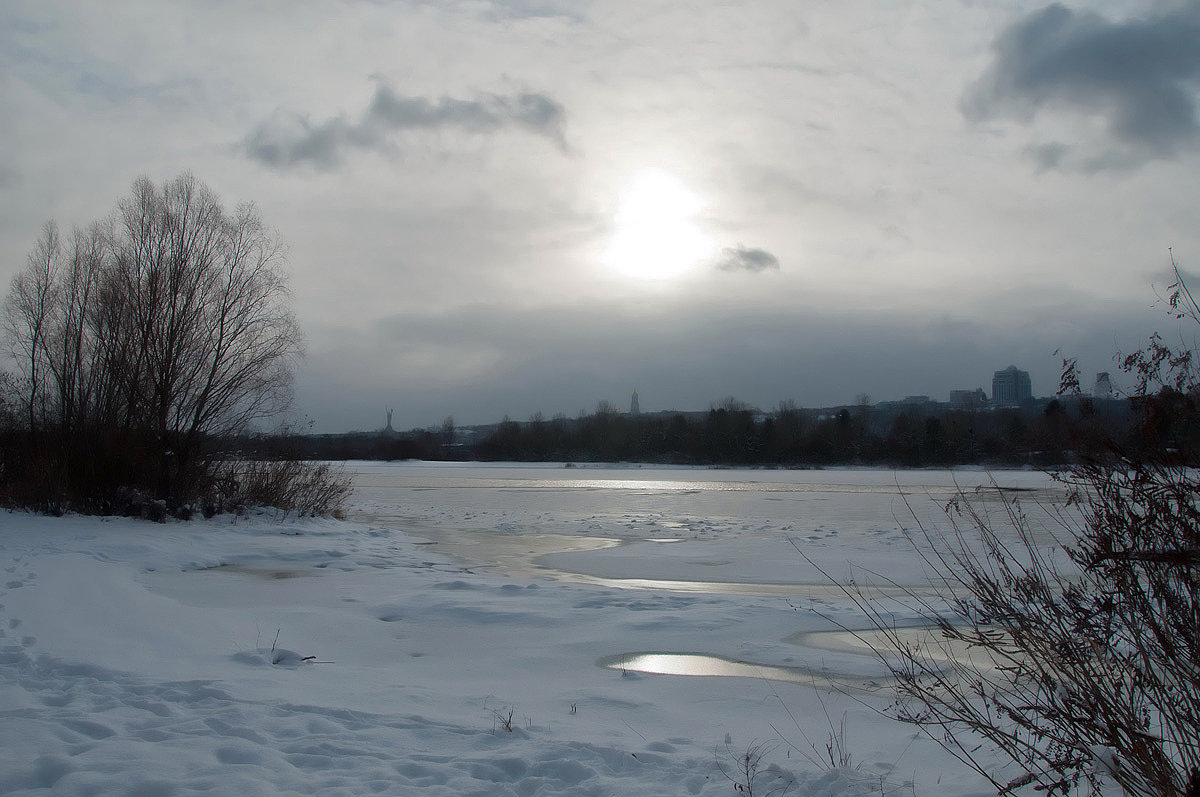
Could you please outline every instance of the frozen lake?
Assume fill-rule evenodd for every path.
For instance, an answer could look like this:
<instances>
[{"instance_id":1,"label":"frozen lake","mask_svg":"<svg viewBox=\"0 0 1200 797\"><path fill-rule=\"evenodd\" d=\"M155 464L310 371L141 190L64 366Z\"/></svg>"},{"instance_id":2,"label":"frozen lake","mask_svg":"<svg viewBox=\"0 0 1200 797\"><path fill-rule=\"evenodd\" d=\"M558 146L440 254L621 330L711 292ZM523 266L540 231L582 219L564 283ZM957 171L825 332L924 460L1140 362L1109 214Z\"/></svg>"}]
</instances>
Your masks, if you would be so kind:
<instances>
[{"instance_id":1,"label":"frozen lake","mask_svg":"<svg viewBox=\"0 0 1200 797\"><path fill-rule=\"evenodd\" d=\"M630 465L603 465L355 462L348 465L356 485L353 519L398 528L423 538L469 568L514 577L537 577L621 587L685 591L770 594L808 593L830 586L804 556L838 579L856 577L859 583L873 570L909 587L926 582L906 535L920 521L930 527L946 528L943 506L959 492L975 495L980 505L999 504L1000 496L1018 497L1028 509L1061 502L1064 490L1046 474L1034 471L954 471L713 469Z\"/></svg>"},{"instance_id":2,"label":"frozen lake","mask_svg":"<svg viewBox=\"0 0 1200 797\"><path fill-rule=\"evenodd\" d=\"M922 587L926 577L911 541L915 515L931 526L946 525L940 509L959 491L974 492L981 510L1004 512L1001 496L1017 496L1031 512L1062 497L1057 485L1039 472L811 471L353 462L356 491L349 520L284 518L270 512L163 525L125 518L49 517L7 512L0 521L0 692L4 697L0 794L412 794L564 797L585 794L729 795L734 789L722 773L748 751L761 750L772 773L760 791L786 785L799 797L857 797L877 793L980 797L992 790L928 738L881 715L892 700L890 671L850 629L869 629L860 609L828 580ZM924 622L893 589L875 592L892 623L919 635ZM854 762L841 767L827 760L824 750L836 733Z\"/></svg>"}]
</instances>

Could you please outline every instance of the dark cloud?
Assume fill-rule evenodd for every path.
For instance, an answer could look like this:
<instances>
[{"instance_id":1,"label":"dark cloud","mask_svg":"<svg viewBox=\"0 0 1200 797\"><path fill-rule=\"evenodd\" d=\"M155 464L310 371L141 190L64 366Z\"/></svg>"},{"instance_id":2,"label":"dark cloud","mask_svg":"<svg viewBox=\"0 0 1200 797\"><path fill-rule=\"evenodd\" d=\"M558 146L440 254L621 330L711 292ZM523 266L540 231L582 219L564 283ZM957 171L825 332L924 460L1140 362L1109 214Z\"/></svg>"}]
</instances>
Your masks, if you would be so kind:
<instances>
[{"instance_id":1,"label":"dark cloud","mask_svg":"<svg viewBox=\"0 0 1200 797\"><path fill-rule=\"evenodd\" d=\"M359 120L353 123L343 116L313 123L307 116L282 110L256 128L245 140L245 151L251 157L277 169L307 164L327 169L337 165L349 149L385 150L394 134L407 131L451 129L477 134L487 134L511 127L547 137L565 149L563 130L565 115L563 107L552 98L538 92L507 95L490 94L467 100L444 96L434 99L399 94L381 82Z\"/></svg>"},{"instance_id":2,"label":"dark cloud","mask_svg":"<svg viewBox=\"0 0 1200 797\"><path fill-rule=\"evenodd\" d=\"M716 264L719 269L727 271L743 271L758 273L769 270L779 270L780 262L776 256L765 250L757 248L748 248L740 246L724 249Z\"/></svg>"},{"instance_id":3,"label":"dark cloud","mask_svg":"<svg viewBox=\"0 0 1200 797\"><path fill-rule=\"evenodd\" d=\"M1057 3L1021 18L1000 35L994 45L994 61L985 73L964 95L961 109L970 120L1010 118L1028 122L1045 109L1061 107L1101 116L1107 122L1107 152L1078 163L1087 170L1135 166L1155 158L1169 158L1200 143L1200 123L1197 118L1197 95L1200 85L1200 3L1190 2L1152 15L1114 22L1091 11L1073 10ZM1047 145L1031 152L1042 168L1061 166L1066 152L1062 145Z\"/></svg>"}]
</instances>

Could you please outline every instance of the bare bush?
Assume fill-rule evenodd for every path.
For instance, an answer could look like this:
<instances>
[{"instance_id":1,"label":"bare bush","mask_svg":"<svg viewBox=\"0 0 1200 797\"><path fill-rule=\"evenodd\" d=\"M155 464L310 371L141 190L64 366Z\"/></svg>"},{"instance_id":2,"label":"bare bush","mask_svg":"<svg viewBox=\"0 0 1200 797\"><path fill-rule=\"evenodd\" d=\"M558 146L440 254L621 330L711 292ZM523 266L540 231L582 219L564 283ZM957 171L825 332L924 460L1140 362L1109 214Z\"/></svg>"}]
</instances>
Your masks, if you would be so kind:
<instances>
[{"instance_id":1,"label":"bare bush","mask_svg":"<svg viewBox=\"0 0 1200 797\"><path fill-rule=\"evenodd\" d=\"M1129 795L1200 797L1200 477L1193 437L1199 419L1194 401L1200 387L1189 351L1173 351L1156 335L1146 348L1120 360L1139 385L1133 399L1142 428L1131 446L1110 443L1108 456L1081 463L1060 476L1070 497L1047 530L1031 522L1017 500L1005 500L1003 516L991 516L967 495L948 505L949 534L921 527L926 559L935 575L936 598L914 592L908 595L938 632L917 640L896 627L878 596L852 586L845 589L887 640L874 648L895 672L900 697L889 713L917 725L1006 794L1026 787L1063 794L1113 780ZM1176 317L1200 323L1200 311L1180 279L1167 299ZM995 767L995 753L1018 768L1015 776ZM1071 361L1067 363L1064 385L1078 384Z\"/></svg>"},{"instance_id":2,"label":"bare bush","mask_svg":"<svg viewBox=\"0 0 1200 797\"><path fill-rule=\"evenodd\" d=\"M754 797L754 795L785 795L795 784L794 776L775 766L766 764L763 759L773 751L772 745L754 741L744 750L735 752L730 744L726 744L726 755L724 761L719 755L716 764L723 777L731 783L735 794L745 797Z\"/></svg>"},{"instance_id":3,"label":"bare bush","mask_svg":"<svg viewBox=\"0 0 1200 797\"><path fill-rule=\"evenodd\" d=\"M508 706L503 709L497 709L493 711L494 724L505 731L510 733L514 730L513 719L515 709L511 706Z\"/></svg>"},{"instance_id":4,"label":"bare bush","mask_svg":"<svg viewBox=\"0 0 1200 797\"><path fill-rule=\"evenodd\" d=\"M230 461L222 463L215 479L211 508L221 511L241 511L248 507L271 507L297 516L343 516L346 502L353 491L351 480L340 467L326 462L313 462L288 459L261 461Z\"/></svg>"},{"instance_id":5,"label":"bare bush","mask_svg":"<svg viewBox=\"0 0 1200 797\"><path fill-rule=\"evenodd\" d=\"M967 500L958 500L950 506L951 534L921 528L930 550L929 560L941 576L937 598L910 593L937 631L917 637L892 623L886 603L865 588L849 587L850 593L884 638L875 649L894 671L900 697L888 712L896 718L917 725L1006 794L1027 785L1063 794L1110 777L1134 795L1190 795L1192 773L1200 760L1196 719L1200 714L1195 634L1197 572L1154 566L1158 574L1149 578L1141 554L1120 557L1120 575L1094 559L1095 544L1111 534L1089 535L1108 513L1085 508L1078 543L1047 549L1043 535L1013 501L1003 519L988 516ZM1107 499L1132 507L1141 486L1111 483ZM993 751L1017 765L1019 775L1003 775L990 757ZM1175 586L1149 584L1170 569ZM1190 614L1192 630L1180 630Z\"/></svg>"}]
</instances>

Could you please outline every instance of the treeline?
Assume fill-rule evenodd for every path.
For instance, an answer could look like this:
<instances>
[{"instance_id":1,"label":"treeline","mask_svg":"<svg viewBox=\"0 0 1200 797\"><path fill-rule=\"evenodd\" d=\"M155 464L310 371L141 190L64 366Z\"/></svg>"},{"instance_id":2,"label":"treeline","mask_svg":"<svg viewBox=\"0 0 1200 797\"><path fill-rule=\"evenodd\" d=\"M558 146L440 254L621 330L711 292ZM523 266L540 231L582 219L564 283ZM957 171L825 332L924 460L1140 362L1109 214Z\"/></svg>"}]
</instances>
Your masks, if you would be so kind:
<instances>
[{"instance_id":1,"label":"treeline","mask_svg":"<svg viewBox=\"0 0 1200 797\"><path fill-rule=\"evenodd\" d=\"M441 433L422 430L413 431L386 436L376 432L354 432L342 434L316 435L289 432L249 434L226 437L214 442L219 456L231 459L252 459L269 460L298 459L322 461L369 460L391 461L402 460L429 460L434 461L476 459L473 446L456 445Z\"/></svg>"},{"instance_id":2,"label":"treeline","mask_svg":"<svg viewBox=\"0 0 1200 797\"><path fill-rule=\"evenodd\" d=\"M1104 407L1108 414L1098 418L1094 407L1054 400L1042 406L974 412L920 406L897 410L856 407L823 412L786 406L767 414L729 401L700 414L667 413L639 416L599 413L571 421L564 418L502 423L473 449L477 458L488 460L642 461L680 464L814 466L854 464L920 467L972 464L1015 465L1053 465L1065 463L1097 438L1086 430L1097 425L1116 427L1129 422L1125 406Z\"/></svg>"},{"instance_id":3,"label":"treeline","mask_svg":"<svg viewBox=\"0 0 1200 797\"><path fill-rule=\"evenodd\" d=\"M244 437L226 442L230 455L271 458L287 456L320 459L638 462L673 464L805 467L856 465L907 467L941 467L967 464L1050 467L1107 457L1116 445L1123 451L1200 451L1200 431L1194 397L1167 389L1152 398L1099 400L1070 396L1032 403L1018 408L959 410L934 403L846 407L823 410L801 409L787 402L768 414L731 400L700 413L669 412L628 415L604 407L576 418L535 416L526 422L507 419L493 426L456 429L449 422L441 428L386 435L378 433Z\"/></svg>"}]
</instances>

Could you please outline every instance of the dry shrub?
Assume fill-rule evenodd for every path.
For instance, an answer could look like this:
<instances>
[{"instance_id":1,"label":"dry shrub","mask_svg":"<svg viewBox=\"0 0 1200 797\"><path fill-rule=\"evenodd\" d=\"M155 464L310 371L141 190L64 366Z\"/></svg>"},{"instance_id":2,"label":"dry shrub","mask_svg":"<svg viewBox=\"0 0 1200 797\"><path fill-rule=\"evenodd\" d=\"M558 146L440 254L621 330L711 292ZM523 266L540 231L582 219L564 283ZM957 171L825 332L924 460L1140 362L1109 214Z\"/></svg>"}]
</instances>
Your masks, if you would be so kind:
<instances>
[{"instance_id":1,"label":"dry shrub","mask_svg":"<svg viewBox=\"0 0 1200 797\"><path fill-rule=\"evenodd\" d=\"M1110 440L1107 456L1080 463L1058 477L1067 489L1067 505L1052 512L1048 529L1031 522L1016 499L1002 500L1002 515L989 514L979 497L961 496L946 507L951 532L939 533L918 522L917 545L934 575L932 593L913 590L905 597L939 631L916 642L895 625L884 598L852 584L844 588L886 640L874 650L893 669L900 697L889 713L920 727L1005 794L1025 788L1063 794L1082 789L1097 791L1105 778L1116 782L1125 794L1149 797L1200 797L1200 479L1198 447L1200 378L1190 349L1172 350L1156 334L1147 347L1118 361L1137 386L1131 398L1140 423L1134 439L1119 444ZM1180 278L1165 300L1175 318L1200 325L1200 310ZM1075 364L1067 361L1063 388L1078 387ZM996 767L996 753L1019 771Z\"/></svg>"},{"instance_id":2,"label":"dry shrub","mask_svg":"<svg viewBox=\"0 0 1200 797\"><path fill-rule=\"evenodd\" d=\"M252 507L272 507L290 515L343 517L346 503L353 491L352 483L341 467L325 462L313 462L295 459L277 460L231 461L223 464L214 483L213 508L220 511L240 511Z\"/></svg>"},{"instance_id":3,"label":"dry shrub","mask_svg":"<svg viewBox=\"0 0 1200 797\"><path fill-rule=\"evenodd\" d=\"M916 605L938 632L916 639L894 625L885 601L862 586L846 590L885 638L875 649L896 674L899 698L888 711L893 717L917 725L1006 794L1026 786L1062 795L1083 787L1093 791L1108 777L1130 795L1200 795L1200 587L1196 533L1200 529L1195 478L1189 470L1126 466L1089 466L1068 477L1080 513L1068 509L1055 515L1074 542L1051 545L1014 500L1005 501L1003 518L990 516L971 501L958 499L948 507L952 533L943 535L919 524L926 560L938 574L934 597L914 591L905 598ZM997 770L992 754L997 752L1020 770L1016 775Z\"/></svg>"}]
</instances>

